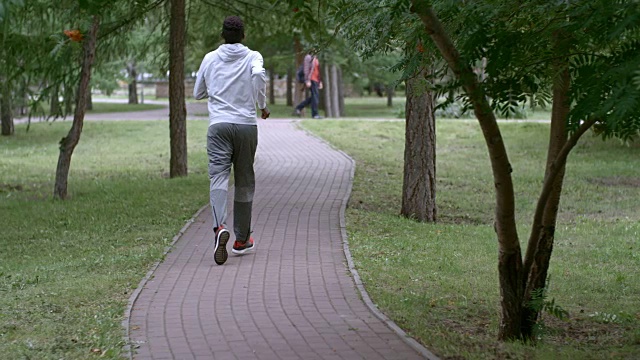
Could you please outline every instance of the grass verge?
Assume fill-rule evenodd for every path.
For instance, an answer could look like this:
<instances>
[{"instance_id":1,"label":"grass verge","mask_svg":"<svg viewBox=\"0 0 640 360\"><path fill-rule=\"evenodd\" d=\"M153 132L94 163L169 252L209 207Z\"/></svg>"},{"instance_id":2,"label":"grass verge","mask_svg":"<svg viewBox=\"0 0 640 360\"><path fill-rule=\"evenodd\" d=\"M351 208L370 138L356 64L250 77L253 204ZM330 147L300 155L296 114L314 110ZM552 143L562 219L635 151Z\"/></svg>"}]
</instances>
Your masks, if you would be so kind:
<instances>
[{"instance_id":1,"label":"grass verge","mask_svg":"<svg viewBox=\"0 0 640 360\"><path fill-rule=\"evenodd\" d=\"M208 201L205 145L206 121L188 121L190 177L168 180L169 152L169 133L165 122L136 122L86 122L80 143L74 153L69 180L70 199L66 201L52 201L53 184L58 153L58 141L68 133L69 122L33 123L29 133L24 132L24 125L16 125L16 136L0 138L0 212L3 226L0 247L0 358L7 359L85 359L101 355L106 358L120 358L123 342L122 318L127 300L152 263L160 258L166 245L190 217Z\"/></svg>"},{"instance_id":2,"label":"grass verge","mask_svg":"<svg viewBox=\"0 0 640 360\"><path fill-rule=\"evenodd\" d=\"M132 112L154 110L165 108L168 105L156 104L135 104L119 103L97 102L93 102L93 110L88 110L87 114L113 113L120 112ZM38 119L47 117L49 113L49 108L41 107L42 111L36 111L32 116L32 121ZM67 119L73 119L74 114L72 112L67 115ZM26 114L25 116L21 116L21 118L27 118Z\"/></svg>"},{"instance_id":3,"label":"grass verge","mask_svg":"<svg viewBox=\"0 0 640 360\"><path fill-rule=\"evenodd\" d=\"M492 225L495 204L489 160L479 127L475 121L439 121L437 125L437 195L439 222L435 224L421 224L399 217L402 183L404 136L404 123L398 122L329 121L304 121L303 126L351 155L357 162L354 186L347 213L349 241L355 263L369 293L377 305L406 331L444 359L637 359L640 355L640 258L640 210L637 205L640 198L640 147L623 145L615 141L604 142L587 134L570 156L564 188L553 256L551 261L549 299L569 312L569 318L564 322L544 313L538 344L533 346L495 341L500 311L497 266L497 244ZM526 239L543 176L548 125L531 123L501 125L512 165L517 204L517 219L521 239Z\"/></svg>"},{"instance_id":4,"label":"grass verge","mask_svg":"<svg viewBox=\"0 0 640 360\"><path fill-rule=\"evenodd\" d=\"M161 109L167 107L166 105L158 104L137 104L115 103L98 102L94 102L92 111L91 109L88 113L103 113L126 112L132 112L141 111L156 110Z\"/></svg>"}]
</instances>

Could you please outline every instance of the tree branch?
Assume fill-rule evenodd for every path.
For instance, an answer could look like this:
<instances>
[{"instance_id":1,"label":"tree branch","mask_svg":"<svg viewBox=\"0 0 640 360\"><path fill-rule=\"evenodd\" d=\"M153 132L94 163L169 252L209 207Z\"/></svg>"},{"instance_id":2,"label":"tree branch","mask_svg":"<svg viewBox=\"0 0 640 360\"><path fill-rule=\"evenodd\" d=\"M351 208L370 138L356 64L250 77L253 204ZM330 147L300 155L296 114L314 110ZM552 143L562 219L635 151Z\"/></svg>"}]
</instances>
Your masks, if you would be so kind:
<instances>
[{"instance_id":1,"label":"tree branch","mask_svg":"<svg viewBox=\"0 0 640 360\"><path fill-rule=\"evenodd\" d=\"M531 235L529 239L524 265L524 275L526 279L531 268L535 253L534 249L536 248L535 244L540 233L539 231L544 213L545 207L553 187L556 178L566 162L569 153L575 146L582 135L598 121L596 118L591 118L581 124L580 126L569 138L550 167L550 171L544 181L541 193L537 202L532 229Z\"/></svg>"},{"instance_id":2,"label":"tree branch","mask_svg":"<svg viewBox=\"0 0 640 360\"><path fill-rule=\"evenodd\" d=\"M520 247L515 230L515 214L513 186L511 175L511 168L496 118L474 72L469 65L463 62L460 55L431 8L423 3L417 4L415 0L412 9L418 14L425 26L426 30L451 68L460 80L472 103L476 116L479 121L489 151L496 189L497 199L496 217L498 236L500 240L502 249L509 252L519 251Z\"/></svg>"},{"instance_id":3,"label":"tree branch","mask_svg":"<svg viewBox=\"0 0 640 360\"><path fill-rule=\"evenodd\" d=\"M114 26L105 30L101 30L98 40L101 40L106 37L126 26L139 19L139 17L154 9L160 5L164 3L165 0L156 0L156 1L140 12L134 13L130 16L125 18Z\"/></svg>"},{"instance_id":4,"label":"tree branch","mask_svg":"<svg viewBox=\"0 0 640 360\"><path fill-rule=\"evenodd\" d=\"M426 1L412 0L412 10L418 14L424 25L426 30L447 62L461 82L470 99L484 136L490 158L494 181L496 202L495 229L498 238L499 250L498 268L501 298L502 319L500 324L498 338L504 340L518 338L521 333L522 298L523 292L522 257L515 220L515 200L513 184L511 176L512 170L496 119L483 90L469 64L464 62L433 10Z\"/></svg>"}]
</instances>

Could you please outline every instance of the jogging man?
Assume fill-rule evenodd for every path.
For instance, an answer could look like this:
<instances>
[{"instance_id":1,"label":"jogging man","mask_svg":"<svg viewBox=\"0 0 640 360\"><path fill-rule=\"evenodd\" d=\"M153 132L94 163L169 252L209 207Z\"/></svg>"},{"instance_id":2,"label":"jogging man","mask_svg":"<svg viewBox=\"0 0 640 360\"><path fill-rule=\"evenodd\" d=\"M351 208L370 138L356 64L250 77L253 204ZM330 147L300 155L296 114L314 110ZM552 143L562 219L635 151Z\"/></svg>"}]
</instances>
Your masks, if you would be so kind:
<instances>
[{"instance_id":1,"label":"jogging man","mask_svg":"<svg viewBox=\"0 0 640 360\"><path fill-rule=\"evenodd\" d=\"M226 245L231 235L225 226L228 184L232 164L234 169L235 192L234 197L234 231L236 239L231 251L236 254L243 254L253 250L255 246L254 240L251 236L251 221L252 205L255 187L254 162L258 140L256 110L256 103L261 112L261 119L269 118L270 113L266 105L266 77L261 54L248 48L241 43L244 39L244 23L238 16L229 16L224 20L221 35L225 42L216 49L205 56L198 72L194 88L194 98L199 99L208 98L209 125L207 137L208 169L210 181L210 201L213 218L213 228L215 236L214 259L218 265L224 264L228 257Z\"/></svg>"}]
</instances>

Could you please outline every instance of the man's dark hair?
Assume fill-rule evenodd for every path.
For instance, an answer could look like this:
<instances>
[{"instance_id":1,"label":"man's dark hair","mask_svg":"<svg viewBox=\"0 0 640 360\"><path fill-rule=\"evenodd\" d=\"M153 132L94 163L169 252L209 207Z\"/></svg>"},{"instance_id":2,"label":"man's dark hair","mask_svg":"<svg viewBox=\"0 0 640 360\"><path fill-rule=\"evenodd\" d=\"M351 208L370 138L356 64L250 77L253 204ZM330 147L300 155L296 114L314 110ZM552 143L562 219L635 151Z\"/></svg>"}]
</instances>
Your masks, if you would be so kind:
<instances>
[{"instance_id":1,"label":"man's dark hair","mask_svg":"<svg viewBox=\"0 0 640 360\"><path fill-rule=\"evenodd\" d=\"M243 41L244 35L244 25L242 20L237 16L229 16L225 18L223 23L222 36L227 44L239 43Z\"/></svg>"}]
</instances>

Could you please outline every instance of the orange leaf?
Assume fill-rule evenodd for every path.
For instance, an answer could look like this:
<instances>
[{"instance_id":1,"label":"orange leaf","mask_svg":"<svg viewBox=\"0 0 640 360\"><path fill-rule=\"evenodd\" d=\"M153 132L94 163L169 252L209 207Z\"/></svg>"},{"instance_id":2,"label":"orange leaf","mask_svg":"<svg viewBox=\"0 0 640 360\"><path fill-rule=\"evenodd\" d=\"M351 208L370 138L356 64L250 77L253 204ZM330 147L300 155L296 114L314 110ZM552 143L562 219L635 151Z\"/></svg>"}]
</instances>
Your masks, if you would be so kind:
<instances>
[{"instance_id":1,"label":"orange leaf","mask_svg":"<svg viewBox=\"0 0 640 360\"><path fill-rule=\"evenodd\" d=\"M73 30L64 30L64 34L72 41L79 42L83 40L83 36L81 32L79 30L75 29Z\"/></svg>"}]
</instances>

